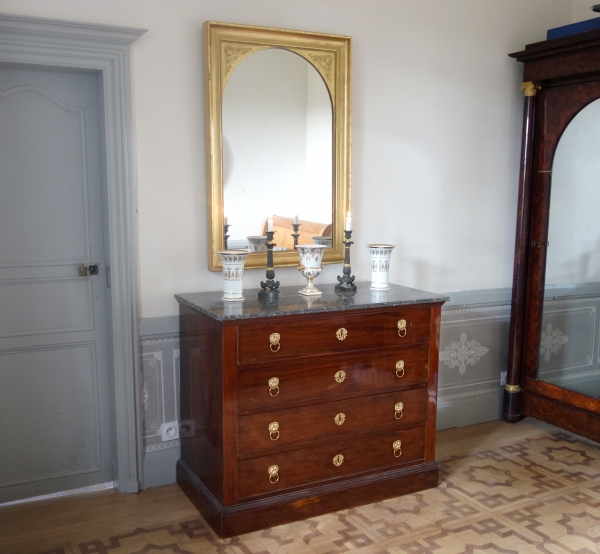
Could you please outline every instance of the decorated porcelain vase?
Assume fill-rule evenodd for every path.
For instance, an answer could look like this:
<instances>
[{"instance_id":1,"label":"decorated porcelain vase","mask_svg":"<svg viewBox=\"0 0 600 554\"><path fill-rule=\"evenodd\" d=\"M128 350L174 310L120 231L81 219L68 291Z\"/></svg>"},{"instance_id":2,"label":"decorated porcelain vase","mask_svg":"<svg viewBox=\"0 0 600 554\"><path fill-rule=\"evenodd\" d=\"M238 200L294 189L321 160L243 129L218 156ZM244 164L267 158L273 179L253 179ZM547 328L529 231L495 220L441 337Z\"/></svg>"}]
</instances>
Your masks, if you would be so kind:
<instances>
[{"instance_id":1,"label":"decorated porcelain vase","mask_svg":"<svg viewBox=\"0 0 600 554\"><path fill-rule=\"evenodd\" d=\"M232 302L240 301L244 300L243 291L243 280L244 266L248 251L244 250L226 250L218 252L222 262L223 270L224 290L222 300Z\"/></svg>"},{"instance_id":2,"label":"decorated porcelain vase","mask_svg":"<svg viewBox=\"0 0 600 554\"><path fill-rule=\"evenodd\" d=\"M266 245L267 241L267 236L246 236L249 244L249 248L251 252L265 252L268 250Z\"/></svg>"},{"instance_id":3,"label":"decorated porcelain vase","mask_svg":"<svg viewBox=\"0 0 600 554\"><path fill-rule=\"evenodd\" d=\"M389 267L392 250L395 248L395 245L385 244L370 244L366 246L369 248L371 256L371 282L370 289L378 291L389 289Z\"/></svg>"},{"instance_id":4,"label":"decorated porcelain vase","mask_svg":"<svg viewBox=\"0 0 600 554\"><path fill-rule=\"evenodd\" d=\"M307 296L314 296L323 294L319 290L315 288L312 282L314 278L318 276L323 268L322 264L323 252L327 247L323 245L311 244L303 244L296 247L299 254L300 263L299 268L300 272L307 278L308 284L305 288L299 291L300 294Z\"/></svg>"},{"instance_id":5,"label":"decorated porcelain vase","mask_svg":"<svg viewBox=\"0 0 600 554\"><path fill-rule=\"evenodd\" d=\"M316 245L323 245L327 247L327 248L331 248L332 246L332 237L326 236L315 236L311 238Z\"/></svg>"}]
</instances>

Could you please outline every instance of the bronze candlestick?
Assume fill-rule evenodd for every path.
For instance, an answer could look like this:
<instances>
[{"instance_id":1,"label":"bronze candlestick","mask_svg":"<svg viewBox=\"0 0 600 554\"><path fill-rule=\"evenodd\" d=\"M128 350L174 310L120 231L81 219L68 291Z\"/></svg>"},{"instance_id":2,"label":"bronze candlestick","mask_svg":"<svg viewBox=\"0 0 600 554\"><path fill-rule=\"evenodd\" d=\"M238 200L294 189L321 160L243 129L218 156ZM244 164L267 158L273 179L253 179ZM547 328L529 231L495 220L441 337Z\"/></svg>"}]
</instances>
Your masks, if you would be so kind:
<instances>
[{"instance_id":1,"label":"bronze candlestick","mask_svg":"<svg viewBox=\"0 0 600 554\"><path fill-rule=\"evenodd\" d=\"M295 233L290 235L294 238L294 247L295 249L298 244L298 239L300 235L299 235L298 231L301 224L292 224L292 225L294 232Z\"/></svg>"},{"instance_id":2,"label":"bronze candlestick","mask_svg":"<svg viewBox=\"0 0 600 554\"><path fill-rule=\"evenodd\" d=\"M335 286L335 291L343 293L352 293L356 292L357 288L353 283L356 278L351 274L350 255L350 246L355 243L351 242L352 230L345 230L345 240L343 242L345 246L345 253L343 269L343 277L338 276L337 279L339 284Z\"/></svg>"},{"instance_id":3,"label":"bronze candlestick","mask_svg":"<svg viewBox=\"0 0 600 554\"><path fill-rule=\"evenodd\" d=\"M273 247L276 245L272 242L274 233L273 231L267 231L267 262L266 281L261 281L260 285L262 290L258 292L258 297L259 301L267 302L278 301L281 297L281 292L277 290L280 284L279 281L274 281L275 275L273 260Z\"/></svg>"}]
</instances>

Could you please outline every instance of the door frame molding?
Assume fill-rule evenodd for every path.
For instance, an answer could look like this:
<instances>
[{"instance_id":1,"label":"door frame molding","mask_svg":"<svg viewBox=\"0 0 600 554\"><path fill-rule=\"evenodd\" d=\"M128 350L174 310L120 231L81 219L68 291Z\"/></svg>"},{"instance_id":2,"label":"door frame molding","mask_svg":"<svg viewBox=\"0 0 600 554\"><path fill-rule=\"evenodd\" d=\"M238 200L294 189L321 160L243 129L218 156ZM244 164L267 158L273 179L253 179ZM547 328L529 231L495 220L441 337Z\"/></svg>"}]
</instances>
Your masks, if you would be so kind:
<instances>
[{"instance_id":1,"label":"door frame molding","mask_svg":"<svg viewBox=\"0 0 600 554\"><path fill-rule=\"evenodd\" d=\"M135 493L141 490L143 451L141 424L137 256L135 178L134 169L130 55L130 46L147 30L49 19L0 14L0 63L21 64L43 69L57 68L96 72L101 75L100 100L105 156L103 162L104 180L108 201L108 227L107 232L111 283L107 304L109 370L111 373L112 396L114 483L119 492Z\"/></svg>"}]
</instances>

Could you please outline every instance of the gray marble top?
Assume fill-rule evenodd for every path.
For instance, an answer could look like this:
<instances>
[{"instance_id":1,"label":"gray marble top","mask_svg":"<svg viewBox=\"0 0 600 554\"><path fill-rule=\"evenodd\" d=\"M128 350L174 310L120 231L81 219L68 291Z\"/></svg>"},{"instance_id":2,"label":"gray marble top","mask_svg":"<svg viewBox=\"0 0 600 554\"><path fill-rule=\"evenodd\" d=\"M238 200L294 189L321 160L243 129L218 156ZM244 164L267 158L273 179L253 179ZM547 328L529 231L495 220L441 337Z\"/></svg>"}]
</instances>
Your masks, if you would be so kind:
<instances>
[{"instance_id":1,"label":"gray marble top","mask_svg":"<svg viewBox=\"0 0 600 554\"><path fill-rule=\"evenodd\" d=\"M448 296L434 294L406 287L391 284L388 291L371 291L368 282L358 282L356 294L335 294L334 284L317 284L317 288L322 292L322 296L306 298L298 293L302 286L290 287L281 287L282 299L277 302L269 303L259 302L257 296L258 290L248 289L244 291L245 300L241 302L228 302L222 300L222 292L205 292L181 294L174 295L178 302L220 321L325 312L417 304L445 302L449 300Z\"/></svg>"}]
</instances>

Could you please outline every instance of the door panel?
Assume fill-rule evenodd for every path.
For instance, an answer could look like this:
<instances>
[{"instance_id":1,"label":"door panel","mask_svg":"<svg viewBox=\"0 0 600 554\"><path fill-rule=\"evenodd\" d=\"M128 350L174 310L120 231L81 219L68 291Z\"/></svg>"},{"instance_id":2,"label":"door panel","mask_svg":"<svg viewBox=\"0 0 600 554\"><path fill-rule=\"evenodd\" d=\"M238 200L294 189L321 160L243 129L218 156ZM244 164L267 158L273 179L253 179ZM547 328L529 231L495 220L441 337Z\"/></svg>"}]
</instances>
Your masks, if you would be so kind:
<instances>
[{"instance_id":1,"label":"door panel","mask_svg":"<svg viewBox=\"0 0 600 554\"><path fill-rule=\"evenodd\" d=\"M2 386L11 392L11 403L0 403L0 421L13 421L3 432L3 450L5 454L0 459L0 473L4 485L22 482L30 482L51 477L86 472L97 472L100 468L99 422L94 343L65 345L61 347L32 348L0 353L0 365L2 369ZM21 411L19 421L14 420L14 407L20 405L28 408Z\"/></svg>"},{"instance_id":2,"label":"door panel","mask_svg":"<svg viewBox=\"0 0 600 554\"><path fill-rule=\"evenodd\" d=\"M5 281L0 288L0 305L11 317L0 317L0 337L16 336L86 330L90 331L94 330L91 279L70 278L35 280L28 282L17 282Z\"/></svg>"},{"instance_id":3,"label":"door panel","mask_svg":"<svg viewBox=\"0 0 600 554\"><path fill-rule=\"evenodd\" d=\"M86 149L84 108L69 107L46 89L38 86L12 86L1 95L0 128L7 131L0 133L0 166L2 170L2 195L0 205L0 266L57 265L71 264L89 259L89 247L87 205L87 173L84 153ZM35 156L36 163L31 163L31 156Z\"/></svg>"},{"instance_id":4,"label":"door panel","mask_svg":"<svg viewBox=\"0 0 600 554\"><path fill-rule=\"evenodd\" d=\"M0 502L112 481L110 404L107 352L100 157L100 135L97 75L4 68L0 69L0 303L0 420L11 424L0 426L0 444L7 446L0 460ZM102 268L98 276L78 277L78 264L97 264Z\"/></svg>"}]
</instances>

